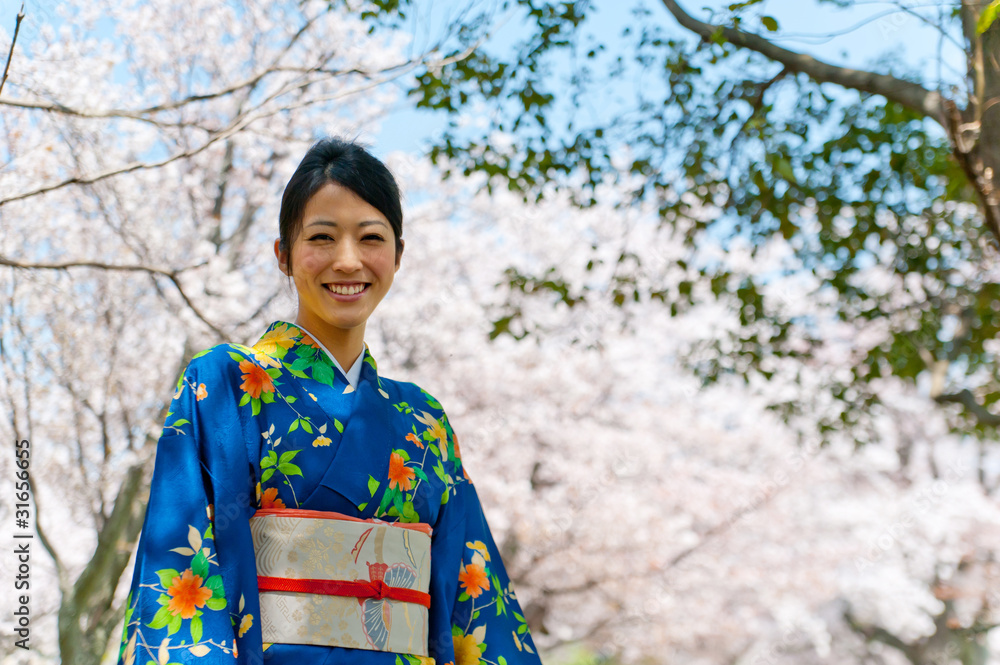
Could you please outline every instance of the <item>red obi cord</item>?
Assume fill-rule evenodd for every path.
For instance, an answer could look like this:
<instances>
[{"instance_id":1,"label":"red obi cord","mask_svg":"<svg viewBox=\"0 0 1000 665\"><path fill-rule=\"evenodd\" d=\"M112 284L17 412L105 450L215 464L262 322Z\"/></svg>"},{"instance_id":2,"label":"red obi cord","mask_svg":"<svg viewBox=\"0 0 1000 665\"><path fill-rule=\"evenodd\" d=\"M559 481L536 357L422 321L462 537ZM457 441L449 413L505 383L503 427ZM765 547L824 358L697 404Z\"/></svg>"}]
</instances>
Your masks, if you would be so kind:
<instances>
[{"instance_id":1,"label":"red obi cord","mask_svg":"<svg viewBox=\"0 0 1000 665\"><path fill-rule=\"evenodd\" d=\"M360 598L388 599L417 604L430 608L430 594L407 588L390 586L381 581L346 581L285 578L257 576L259 591L279 591L341 596Z\"/></svg>"}]
</instances>

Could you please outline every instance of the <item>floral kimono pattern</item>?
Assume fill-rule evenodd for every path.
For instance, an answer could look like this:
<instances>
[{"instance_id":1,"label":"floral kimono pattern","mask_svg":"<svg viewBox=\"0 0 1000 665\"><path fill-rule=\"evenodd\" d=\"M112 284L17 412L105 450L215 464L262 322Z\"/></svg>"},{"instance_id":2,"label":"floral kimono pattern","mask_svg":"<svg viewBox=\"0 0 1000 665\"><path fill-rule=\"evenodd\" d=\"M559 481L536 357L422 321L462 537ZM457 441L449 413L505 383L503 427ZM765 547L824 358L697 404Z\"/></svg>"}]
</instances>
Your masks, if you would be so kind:
<instances>
[{"instance_id":1,"label":"floral kimono pattern","mask_svg":"<svg viewBox=\"0 0 1000 665\"><path fill-rule=\"evenodd\" d=\"M222 344L197 354L180 377L158 445L149 501L127 604L119 664L218 663L362 663L376 665L496 665L540 663L521 610L484 517L476 491L463 467L457 438L439 402L416 385L381 378L367 347L356 391L309 335L291 323L276 321L252 348L236 344ZM255 559L249 521L258 508L332 511L356 518L425 523L432 527L428 658L384 651L292 644L262 644Z\"/></svg>"}]
</instances>

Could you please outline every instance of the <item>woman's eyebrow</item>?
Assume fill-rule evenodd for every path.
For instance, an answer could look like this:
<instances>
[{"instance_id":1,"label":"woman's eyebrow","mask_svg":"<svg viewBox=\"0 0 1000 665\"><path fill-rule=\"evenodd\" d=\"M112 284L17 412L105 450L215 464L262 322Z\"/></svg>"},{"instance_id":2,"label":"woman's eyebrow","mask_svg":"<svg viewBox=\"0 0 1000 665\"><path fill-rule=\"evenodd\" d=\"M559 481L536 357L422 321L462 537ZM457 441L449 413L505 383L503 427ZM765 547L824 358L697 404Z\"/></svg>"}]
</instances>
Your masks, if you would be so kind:
<instances>
[{"instance_id":1,"label":"woman's eyebrow","mask_svg":"<svg viewBox=\"0 0 1000 665\"><path fill-rule=\"evenodd\" d=\"M306 225L309 226L319 225L326 226L337 228L338 224L336 222L324 220L315 220ZM367 220L359 223L358 226L362 227L374 225L379 225L387 227L386 223L380 220Z\"/></svg>"}]
</instances>

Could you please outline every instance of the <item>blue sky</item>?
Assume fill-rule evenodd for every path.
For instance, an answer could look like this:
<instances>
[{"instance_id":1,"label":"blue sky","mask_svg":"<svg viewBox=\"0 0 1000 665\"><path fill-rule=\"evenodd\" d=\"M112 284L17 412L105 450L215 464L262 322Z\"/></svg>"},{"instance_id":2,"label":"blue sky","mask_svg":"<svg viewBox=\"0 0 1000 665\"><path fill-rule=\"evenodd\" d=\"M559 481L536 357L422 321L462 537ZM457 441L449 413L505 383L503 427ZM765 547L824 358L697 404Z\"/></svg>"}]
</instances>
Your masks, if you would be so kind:
<instances>
[{"instance_id":1,"label":"blue sky","mask_svg":"<svg viewBox=\"0 0 1000 665\"><path fill-rule=\"evenodd\" d=\"M807 53L835 64L861 68L875 68L877 60L888 55L906 66L919 70L930 80L937 80L938 33L916 17L900 10L898 6L920 11L952 3L907 1L897 3L883 2L857 2L848 10L795 0L771 0L764 4L764 12L778 20L782 34L790 37L776 42L787 48ZM379 154L394 150L418 151L433 134L445 126L444 116L407 108L404 99L399 109L383 121L374 146ZM606 43L620 43L622 30L631 20L630 8L640 3L618 0L595 0L597 11L587 23L587 31ZM647 0L644 5L651 10L653 19L674 35L686 35L658 0ZM706 6L720 8L729 3L682 0L682 6L704 21L708 17L701 9ZM958 69L963 58L956 48L946 44L944 59ZM517 24L512 22L505 27L506 35L516 35Z\"/></svg>"},{"instance_id":2,"label":"blue sky","mask_svg":"<svg viewBox=\"0 0 1000 665\"><path fill-rule=\"evenodd\" d=\"M764 4L764 11L778 20L783 34L796 36L779 42L786 47L805 52L837 64L867 68L879 57L889 54L905 65L920 70L931 80L937 77L936 59L939 40L936 32L915 17L899 10L899 6L925 12L952 3L914 0L903 0L897 3L860 1L847 10L796 0L770 0ZM396 110L383 120L373 138L375 151L381 155L395 150L418 151L446 123L443 116L408 108L407 99L401 98ZM622 30L631 19L630 9L638 4L633 0L595 0L596 12L587 23L586 30L600 40L612 44L620 42ZM56 21L55 8L61 0L25 0L26 17L19 40L22 45L28 42L41 23ZM437 0L420 6L424 24L434 24L442 16L468 7L468 2L459 0ZM684 34L659 1L647 0L644 4L652 11L652 18L674 34ZM12 32L20 0L0 0L0 23L8 35ZM702 9L707 3L703 0L685 0L682 4L699 18L707 18ZM500 34L501 43L517 38L518 26L517 21L509 21ZM946 53L946 61L960 67L961 54L952 46ZM0 45L5 56L9 43L6 39ZM723 7L729 3L710 2L711 7Z\"/></svg>"}]
</instances>

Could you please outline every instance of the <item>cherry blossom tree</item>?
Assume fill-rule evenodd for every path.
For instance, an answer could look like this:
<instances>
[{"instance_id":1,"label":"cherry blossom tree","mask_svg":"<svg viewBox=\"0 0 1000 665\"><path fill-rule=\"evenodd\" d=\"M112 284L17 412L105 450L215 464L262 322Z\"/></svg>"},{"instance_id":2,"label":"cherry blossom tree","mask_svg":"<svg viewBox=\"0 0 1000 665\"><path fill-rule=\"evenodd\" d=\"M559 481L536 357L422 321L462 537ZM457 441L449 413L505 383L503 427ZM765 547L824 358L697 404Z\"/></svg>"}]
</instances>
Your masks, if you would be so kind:
<instances>
[{"instance_id":1,"label":"cherry blossom tree","mask_svg":"<svg viewBox=\"0 0 1000 665\"><path fill-rule=\"evenodd\" d=\"M833 438L824 448L808 430L839 407L823 390L830 372L850 372L855 332L837 325L826 301L799 297L814 287L807 274L780 270L794 254L779 240L761 252L703 244L698 251L769 279L769 294L790 311L816 316L819 363L775 362L772 381L749 385L724 381L707 389L679 363L707 343L723 345L743 321L706 289L690 291L696 306L676 317L658 303L615 296L653 274L680 288L689 249L681 232L657 225L655 207L620 206L636 183L607 181L595 189L595 205L581 212L564 192L528 205L515 193L484 190L482 176L442 178L441 169L419 155L387 156L405 191L407 250L392 290L369 325L368 342L386 375L416 382L440 399L449 414L539 646L554 660L576 647L627 662L713 663L988 662L1000 598L995 559L1000 537L995 453L950 431L924 394L890 377L874 386L890 409L878 416L872 444L856 454L850 437ZM253 342L271 319L291 317L295 302L271 255L281 186L317 134L372 132L394 96L387 82L437 58L392 30L368 31L379 16L336 3L194 2L67 3L63 19L41 26L23 43L3 95L0 128L8 139L0 172L0 260L5 298L0 321L0 394L11 419L0 421L2 436L32 440L35 523L48 560L36 559L33 603L38 662L93 663L117 653L129 557L139 530L152 452L176 376L192 353L221 341ZM764 407L791 394L809 397L809 408L786 424ZM531 279L555 264L564 269L547 284ZM640 275L623 268L623 255L649 269ZM907 298L889 283L886 298ZM497 320L512 334L495 335ZM191 49L191 34L206 48Z\"/></svg>"}]
</instances>

